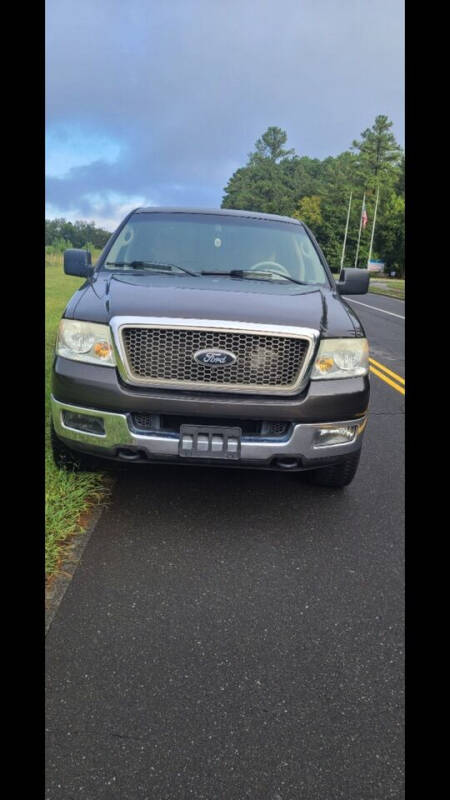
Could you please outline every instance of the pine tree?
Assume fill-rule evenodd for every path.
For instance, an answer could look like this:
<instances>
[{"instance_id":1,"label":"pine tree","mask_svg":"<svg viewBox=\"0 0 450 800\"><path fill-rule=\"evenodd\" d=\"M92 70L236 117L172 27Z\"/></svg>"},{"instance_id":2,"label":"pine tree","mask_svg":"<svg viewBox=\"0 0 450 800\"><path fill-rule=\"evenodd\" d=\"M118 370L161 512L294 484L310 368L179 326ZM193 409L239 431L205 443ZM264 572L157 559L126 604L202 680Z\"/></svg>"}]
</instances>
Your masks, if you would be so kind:
<instances>
[{"instance_id":1,"label":"pine tree","mask_svg":"<svg viewBox=\"0 0 450 800\"><path fill-rule=\"evenodd\" d=\"M287 143L287 133L278 127L271 125L266 131L255 143L255 152L249 155L250 164L256 159L266 158L276 163L281 159L283 159L295 153L295 149L285 150L283 146Z\"/></svg>"},{"instance_id":2,"label":"pine tree","mask_svg":"<svg viewBox=\"0 0 450 800\"><path fill-rule=\"evenodd\" d=\"M357 164L359 173L367 178L367 185L373 185L393 174L393 168L400 166L402 151L390 129L393 124L386 115L378 115L372 127L367 129L361 133L361 141L353 140L352 149L357 152Z\"/></svg>"}]
</instances>

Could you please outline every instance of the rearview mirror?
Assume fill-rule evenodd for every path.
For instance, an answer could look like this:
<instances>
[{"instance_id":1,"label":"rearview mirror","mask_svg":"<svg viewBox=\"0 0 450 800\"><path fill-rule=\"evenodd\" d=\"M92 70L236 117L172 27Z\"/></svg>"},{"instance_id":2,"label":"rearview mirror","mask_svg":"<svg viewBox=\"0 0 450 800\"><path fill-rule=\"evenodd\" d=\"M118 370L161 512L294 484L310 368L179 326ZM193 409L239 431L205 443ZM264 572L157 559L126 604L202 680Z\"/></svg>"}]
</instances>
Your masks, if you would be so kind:
<instances>
[{"instance_id":1,"label":"rearview mirror","mask_svg":"<svg viewBox=\"0 0 450 800\"><path fill-rule=\"evenodd\" d=\"M370 275L369 271L366 269L352 268L346 268L341 270L339 281L336 282L337 291L341 294L364 294L368 292Z\"/></svg>"},{"instance_id":2,"label":"rearview mirror","mask_svg":"<svg viewBox=\"0 0 450 800\"><path fill-rule=\"evenodd\" d=\"M79 249L69 249L64 251L64 270L65 274L75 276L84 277L88 277L92 274L91 257L90 251Z\"/></svg>"}]
</instances>

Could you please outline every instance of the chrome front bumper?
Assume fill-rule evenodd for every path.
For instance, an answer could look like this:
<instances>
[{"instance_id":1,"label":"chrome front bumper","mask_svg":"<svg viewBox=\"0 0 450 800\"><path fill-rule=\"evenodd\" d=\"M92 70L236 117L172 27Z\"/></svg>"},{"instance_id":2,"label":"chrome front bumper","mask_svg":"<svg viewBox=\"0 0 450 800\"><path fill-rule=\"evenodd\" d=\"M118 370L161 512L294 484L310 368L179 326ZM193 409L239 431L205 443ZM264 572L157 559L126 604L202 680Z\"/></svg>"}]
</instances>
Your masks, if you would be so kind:
<instances>
[{"instance_id":1,"label":"chrome front bumper","mask_svg":"<svg viewBox=\"0 0 450 800\"><path fill-rule=\"evenodd\" d=\"M120 457L119 450L135 451L144 460L160 459L179 460L180 435L176 433L159 432L139 433L132 429L131 414L115 413L81 407L59 402L52 395L51 400L53 422L57 436L65 440L76 449L95 452L108 458ZM249 463L259 465L269 464L273 459L301 459L302 464L329 459L334 461L338 457L344 456L360 448L367 420L367 415L357 419L327 423L298 423L291 426L288 434L282 438L242 435L239 464ZM105 434L86 433L67 426L64 422L62 412L65 410L74 413L102 417ZM344 425L355 425L355 435L353 440L342 444L325 445L317 445L316 438L318 429L335 428ZM225 459L217 464L229 462Z\"/></svg>"}]
</instances>

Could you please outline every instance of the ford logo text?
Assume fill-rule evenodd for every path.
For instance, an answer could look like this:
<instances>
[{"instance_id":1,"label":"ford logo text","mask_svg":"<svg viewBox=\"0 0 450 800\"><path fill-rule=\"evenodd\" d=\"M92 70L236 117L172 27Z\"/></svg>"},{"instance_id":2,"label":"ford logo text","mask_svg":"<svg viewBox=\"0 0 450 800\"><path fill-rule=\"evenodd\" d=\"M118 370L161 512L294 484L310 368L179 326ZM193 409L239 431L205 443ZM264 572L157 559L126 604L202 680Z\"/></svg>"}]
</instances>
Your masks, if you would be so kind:
<instances>
[{"instance_id":1,"label":"ford logo text","mask_svg":"<svg viewBox=\"0 0 450 800\"><path fill-rule=\"evenodd\" d=\"M205 366L227 366L236 363L237 357L231 352L224 350L205 349L196 352L193 357L196 362Z\"/></svg>"}]
</instances>

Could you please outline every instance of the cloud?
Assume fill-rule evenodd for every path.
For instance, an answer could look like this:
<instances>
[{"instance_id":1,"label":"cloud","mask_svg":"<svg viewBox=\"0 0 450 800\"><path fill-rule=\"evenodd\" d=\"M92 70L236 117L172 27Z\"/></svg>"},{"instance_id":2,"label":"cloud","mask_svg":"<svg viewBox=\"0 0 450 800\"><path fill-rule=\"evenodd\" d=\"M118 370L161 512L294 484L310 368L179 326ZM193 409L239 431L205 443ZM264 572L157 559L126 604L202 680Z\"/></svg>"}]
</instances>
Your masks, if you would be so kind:
<instances>
[{"instance_id":1,"label":"cloud","mask_svg":"<svg viewBox=\"0 0 450 800\"><path fill-rule=\"evenodd\" d=\"M395 135L403 143L403 3L398 0L315 0L228 0L224 3L201 0L171 0L170 4L155 0L47 0L47 120L50 137L47 148L51 166L46 195L50 206L65 210L76 208L90 219L95 212L90 197L144 197L146 204L220 206L224 187L233 171L244 163L257 138L271 124L288 130L288 144L299 153L321 158L344 151L381 112L393 119ZM56 143L55 131L64 132Z\"/></svg>"},{"instance_id":2,"label":"cloud","mask_svg":"<svg viewBox=\"0 0 450 800\"><path fill-rule=\"evenodd\" d=\"M97 130L84 130L75 123L59 125L49 127L46 137L46 174L50 177L67 177L73 167L87 165L99 160L109 163L115 163L119 158L123 149L119 142L112 140L107 134L103 134Z\"/></svg>"}]
</instances>

